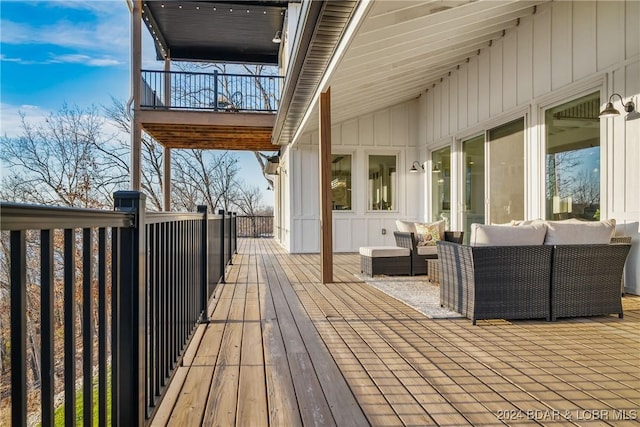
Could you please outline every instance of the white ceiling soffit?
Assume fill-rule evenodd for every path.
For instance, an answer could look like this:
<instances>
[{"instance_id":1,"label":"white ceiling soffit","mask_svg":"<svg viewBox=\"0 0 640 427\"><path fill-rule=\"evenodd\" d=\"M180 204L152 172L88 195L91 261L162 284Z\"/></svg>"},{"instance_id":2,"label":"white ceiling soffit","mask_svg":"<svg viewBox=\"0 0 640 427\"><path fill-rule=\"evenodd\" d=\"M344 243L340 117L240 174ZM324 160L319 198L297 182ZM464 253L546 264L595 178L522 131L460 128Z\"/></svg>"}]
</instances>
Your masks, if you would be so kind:
<instances>
[{"instance_id":1,"label":"white ceiling soffit","mask_svg":"<svg viewBox=\"0 0 640 427\"><path fill-rule=\"evenodd\" d=\"M330 80L331 94L331 116L334 123L349 119L416 98L462 64L501 37L509 30L519 25L519 19L534 14L536 6L546 1L492 1L442 0L438 1L375 1ZM305 127L306 131L318 128L317 113L312 115Z\"/></svg>"},{"instance_id":2,"label":"white ceiling soffit","mask_svg":"<svg viewBox=\"0 0 640 427\"><path fill-rule=\"evenodd\" d=\"M310 105L315 93L358 3L357 0L343 0L323 1L316 0L305 3L306 9L305 23L297 46L298 50L294 53L284 85L281 102L272 136L272 143L280 145L288 144L302 121L304 115Z\"/></svg>"}]
</instances>

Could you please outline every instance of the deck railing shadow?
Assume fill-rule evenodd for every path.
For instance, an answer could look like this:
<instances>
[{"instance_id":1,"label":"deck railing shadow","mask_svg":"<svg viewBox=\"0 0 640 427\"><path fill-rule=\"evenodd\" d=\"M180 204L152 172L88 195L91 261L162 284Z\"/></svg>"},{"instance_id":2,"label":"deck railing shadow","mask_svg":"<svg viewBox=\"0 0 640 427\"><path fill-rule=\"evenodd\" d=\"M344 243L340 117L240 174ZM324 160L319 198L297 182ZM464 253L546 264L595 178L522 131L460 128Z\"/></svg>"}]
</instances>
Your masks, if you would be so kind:
<instances>
[{"instance_id":1,"label":"deck railing shadow","mask_svg":"<svg viewBox=\"0 0 640 427\"><path fill-rule=\"evenodd\" d=\"M42 425L53 425L60 396L64 396L65 425L74 425L79 414L86 420L97 418L99 425L146 425L151 421L190 340L199 322L206 320L208 302L237 249L236 214L220 211L215 215L209 214L206 206L200 206L197 213L163 213L146 211L144 194L125 190L114 194L114 211L66 208L2 203L2 246L8 249L0 255L9 267L4 277L10 288L10 367L11 425L27 425L27 418L39 413Z\"/></svg>"}]
</instances>

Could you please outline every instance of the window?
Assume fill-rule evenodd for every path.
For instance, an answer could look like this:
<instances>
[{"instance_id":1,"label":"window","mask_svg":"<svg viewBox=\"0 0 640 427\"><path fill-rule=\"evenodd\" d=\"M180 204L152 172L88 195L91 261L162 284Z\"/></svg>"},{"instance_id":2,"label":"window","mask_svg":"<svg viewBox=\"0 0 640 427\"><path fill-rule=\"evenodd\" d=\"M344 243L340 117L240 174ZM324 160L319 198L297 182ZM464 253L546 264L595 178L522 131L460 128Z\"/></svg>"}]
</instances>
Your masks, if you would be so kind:
<instances>
[{"instance_id":1,"label":"window","mask_svg":"<svg viewBox=\"0 0 640 427\"><path fill-rule=\"evenodd\" d=\"M432 218L435 221L445 219L447 226L449 230L450 218L451 173L451 147L446 147L432 152Z\"/></svg>"},{"instance_id":2,"label":"window","mask_svg":"<svg viewBox=\"0 0 640 427\"><path fill-rule=\"evenodd\" d=\"M600 101L599 93L596 92L545 111L546 140L546 218L555 220L570 218L578 218L588 220L600 220L600 121L599 117Z\"/></svg>"},{"instance_id":3,"label":"window","mask_svg":"<svg viewBox=\"0 0 640 427\"><path fill-rule=\"evenodd\" d=\"M524 117L488 131L489 165L489 222L494 223L507 223L512 220L519 220L524 219Z\"/></svg>"},{"instance_id":4,"label":"window","mask_svg":"<svg viewBox=\"0 0 640 427\"><path fill-rule=\"evenodd\" d=\"M369 210L395 210L396 174L397 167L395 155L370 155L368 165L368 183L369 191L368 206Z\"/></svg>"},{"instance_id":5,"label":"window","mask_svg":"<svg viewBox=\"0 0 640 427\"><path fill-rule=\"evenodd\" d=\"M352 210L352 156L347 154L336 154L332 156L332 179L331 183L332 203L332 210Z\"/></svg>"}]
</instances>

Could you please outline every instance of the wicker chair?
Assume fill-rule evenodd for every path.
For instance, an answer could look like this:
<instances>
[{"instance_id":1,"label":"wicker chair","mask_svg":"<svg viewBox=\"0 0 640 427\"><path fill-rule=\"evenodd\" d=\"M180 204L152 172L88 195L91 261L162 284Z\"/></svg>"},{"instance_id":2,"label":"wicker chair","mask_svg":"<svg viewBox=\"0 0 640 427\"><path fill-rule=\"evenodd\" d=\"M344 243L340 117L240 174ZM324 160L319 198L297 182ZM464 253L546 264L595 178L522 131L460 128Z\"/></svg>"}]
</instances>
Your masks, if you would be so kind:
<instances>
[{"instance_id":1,"label":"wicker chair","mask_svg":"<svg viewBox=\"0 0 640 427\"><path fill-rule=\"evenodd\" d=\"M437 251L432 254L419 254L416 235L411 232L407 232L393 231L397 246L407 248L411 250L411 275L427 275L427 259L438 259ZM463 232L451 231L445 231L444 240L449 242L458 243L462 243L463 239Z\"/></svg>"},{"instance_id":2,"label":"wicker chair","mask_svg":"<svg viewBox=\"0 0 640 427\"><path fill-rule=\"evenodd\" d=\"M551 283L551 308L552 320L562 317L594 316L599 315L618 314L619 318L623 318L623 311L621 301L621 281L625 262L630 249L631 244L613 244L605 245L562 245L554 246L553 255L553 267Z\"/></svg>"},{"instance_id":3,"label":"wicker chair","mask_svg":"<svg viewBox=\"0 0 640 427\"><path fill-rule=\"evenodd\" d=\"M474 325L478 319L529 319L544 318L551 321L549 285L551 276L552 246L482 246L474 247L439 240L437 244L438 257L440 261L440 302L442 306L460 313L472 320Z\"/></svg>"}]
</instances>

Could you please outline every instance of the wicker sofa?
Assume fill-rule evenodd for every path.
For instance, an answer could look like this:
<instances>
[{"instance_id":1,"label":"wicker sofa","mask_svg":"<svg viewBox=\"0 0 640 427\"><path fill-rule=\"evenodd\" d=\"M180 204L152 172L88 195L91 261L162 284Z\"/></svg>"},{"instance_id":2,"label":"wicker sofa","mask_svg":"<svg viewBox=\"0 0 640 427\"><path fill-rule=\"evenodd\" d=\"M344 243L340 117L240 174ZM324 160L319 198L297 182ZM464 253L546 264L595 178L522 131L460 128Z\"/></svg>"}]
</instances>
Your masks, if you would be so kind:
<instances>
[{"instance_id":1,"label":"wicker sofa","mask_svg":"<svg viewBox=\"0 0 640 427\"><path fill-rule=\"evenodd\" d=\"M413 232L408 232L394 231L394 235L397 246L410 249L411 263L411 275L423 275L427 274L427 259L437 259L438 257L436 246L419 246L416 236ZM463 232L451 231L445 231L443 236L445 241L457 243L462 243L463 239Z\"/></svg>"},{"instance_id":2,"label":"wicker sofa","mask_svg":"<svg viewBox=\"0 0 640 427\"><path fill-rule=\"evenodd\" d=\"M539 244L532 245L474 246L455 244L445 241L436 243L440 265L441 305L461 313L473 321L492 318L513 319L527 319L542 318L553 320L562 317L588 316L614 314L623 317L620 286L624 265L631 246L626 239L609 238L610 243L555 244L546 229L547 237ZM499 233L513 233L520 230L504 228ZM573 228L568 228L579 240L582 236ZM550 229L563 228L552 223Z\"/></svg>"},{"instance_id":3,"label":"wicker sofa","mask_svg":"<svg viewBox=\"0 0 640 427\"><path fill-rule=\"evenodd\" d=\"M438 255L440 263L440 305L462 314L476 324L476 320L497 318L512 319L527 319L544 318L551 321L549 284L551 277L552 246L492 246L476 247L443 241L437 243Z\"/></svg>"}]
</instances>

